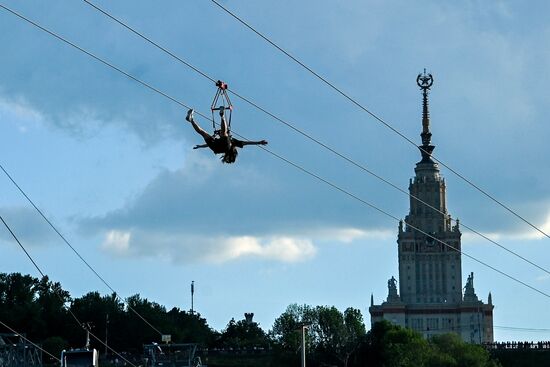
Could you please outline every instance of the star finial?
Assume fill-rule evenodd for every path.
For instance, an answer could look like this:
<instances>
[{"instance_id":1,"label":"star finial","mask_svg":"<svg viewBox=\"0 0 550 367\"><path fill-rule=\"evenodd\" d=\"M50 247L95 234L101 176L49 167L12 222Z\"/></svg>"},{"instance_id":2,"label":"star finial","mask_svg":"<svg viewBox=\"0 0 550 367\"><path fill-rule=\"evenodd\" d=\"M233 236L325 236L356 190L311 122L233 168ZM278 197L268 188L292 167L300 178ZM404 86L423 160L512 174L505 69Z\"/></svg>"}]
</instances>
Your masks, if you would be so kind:
<instances>
[{"instance_id":1,"label":"star finial","mask_svg":"<svg viewBox=\"0 0 550 367\"><path fill-rule=\"evenodd\" d=\"M418 74L417 79L417 85L424 91L429 90L430 88L433 84L433 77L430 73L426 74L426 70L424 67L424 73L422 74Z\"/></svg>"},{"instance_id":2,"label":"star finial","mask_svg":"<svg viewBox=\"0 0 550 367\"><path fill-rule=\"evenodd\" d=\"M426 73L426 69L425 68L423 74L418 74L417 79L417 84L422 91L423 99L422 124L423 129L421 134L422 142L422 146L420 147L423 159L423 161L430 161L430 156L434 148L431 144L431 138L429 113L428 92L433 84L434 79L430 73Z\"/></svg>"}]
</instances>

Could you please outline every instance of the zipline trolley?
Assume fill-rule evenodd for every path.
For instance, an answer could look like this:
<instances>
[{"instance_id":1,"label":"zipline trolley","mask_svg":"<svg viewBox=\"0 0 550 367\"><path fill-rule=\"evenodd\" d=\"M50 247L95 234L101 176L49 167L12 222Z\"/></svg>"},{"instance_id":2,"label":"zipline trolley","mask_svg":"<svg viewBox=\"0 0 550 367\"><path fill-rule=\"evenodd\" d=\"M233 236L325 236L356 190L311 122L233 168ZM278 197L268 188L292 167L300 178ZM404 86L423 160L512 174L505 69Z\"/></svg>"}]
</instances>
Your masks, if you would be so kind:
<instances>
[{"instance_id":1,"label":"zipline trolley","mask_svg":"<svg viewBox=\"0 0 550 367\"><path fill-rule=\"evenodd\" d=\"M228 86L224 81L218 80L215 85L218 87L214 98L211 106L213 127L216 134L220 131L216 129L215 116L215 111L223 110L225 114L227 123L228 130L232 129L231 128L231 118L233 107L227 92ZM229 111L229 113L225 113L225 111Z\"/></svg>"}]
</instances>

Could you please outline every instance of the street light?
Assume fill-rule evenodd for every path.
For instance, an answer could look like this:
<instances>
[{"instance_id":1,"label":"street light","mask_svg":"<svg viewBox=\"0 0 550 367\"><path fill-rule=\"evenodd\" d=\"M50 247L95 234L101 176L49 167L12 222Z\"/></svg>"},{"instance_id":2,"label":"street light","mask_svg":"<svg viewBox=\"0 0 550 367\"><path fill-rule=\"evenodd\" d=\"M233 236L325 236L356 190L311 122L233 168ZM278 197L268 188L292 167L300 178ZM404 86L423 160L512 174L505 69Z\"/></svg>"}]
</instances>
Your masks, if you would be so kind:
<instances>
[{"instance_id":1,"label":"street light","mask_svg":"<svg viewBox=\"0 0 550 367\"><path fill-rule=\"evenodd\" d=\"M312 324L308 324L302 323L297 330L301 330L301 367L306 367L306 346L305 339L306 331L311 325Z\"/></svg>"}]
</instances>

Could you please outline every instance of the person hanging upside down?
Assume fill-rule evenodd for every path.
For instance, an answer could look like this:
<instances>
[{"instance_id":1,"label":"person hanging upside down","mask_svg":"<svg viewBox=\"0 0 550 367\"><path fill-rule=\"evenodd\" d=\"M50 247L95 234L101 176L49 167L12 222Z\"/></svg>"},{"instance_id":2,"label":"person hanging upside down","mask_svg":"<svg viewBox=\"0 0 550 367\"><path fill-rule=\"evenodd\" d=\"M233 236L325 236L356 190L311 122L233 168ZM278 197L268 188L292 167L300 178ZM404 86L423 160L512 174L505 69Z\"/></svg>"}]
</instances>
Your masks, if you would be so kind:
<instances>
[{"instance_id":1,"label":"person hanging upside down","mask_svg":"<svg viewBox=\"0 0 550 367\"><path fill-rule=\"evenodd\" d=\"M223 154L221 159L223 163L234 163L238 154L237 148L242 148L246 145L265 145L269 143L265 140L257 141L243 141L233 138L230 134L224 114L224 108L222 107L219 112L221 119L221 128L212 135L203 130L194 120L194 110L190 108L185 119L190 122L197 133L202 136L206 144L198 145L193 149L209 147L215 154Z\"/></svg>"}]
</instances>

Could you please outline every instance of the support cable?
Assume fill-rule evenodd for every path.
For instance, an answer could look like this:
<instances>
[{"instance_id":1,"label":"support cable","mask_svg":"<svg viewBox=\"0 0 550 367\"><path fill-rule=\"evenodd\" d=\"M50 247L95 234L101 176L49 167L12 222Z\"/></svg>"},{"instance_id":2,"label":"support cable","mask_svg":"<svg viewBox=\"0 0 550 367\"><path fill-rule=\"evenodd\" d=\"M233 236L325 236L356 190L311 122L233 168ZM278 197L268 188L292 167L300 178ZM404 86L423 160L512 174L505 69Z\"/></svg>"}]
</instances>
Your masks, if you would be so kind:
<instances>
[{"instance_id":1,"label":"support cable","mask_svg":"<svg viewBox=\"0 0 550 367\"><path fill-rule=\"evenodd\" d=\"M522 327L504 326L496 325L492 327L505 330L527 331L532 332L550 332L550 328L532 328Z\"/></svg>"},{"instance_id":2,"label":"support cable","mask_svg":"<svg viewBox=\"0 0 550 367\"><path fill-rule=\"evenodd\" d=\"M45 32L91 57L96 60L144 86L153 91L176 103L185 108L191 108L174 98L145 82L139 79L110 63L97 56L59 35L51 31L0 3L0 7ZM121 298L115 290L97 272L80 254L60 232L27 195L0 163L0 168L43 218L49 225L71 249L101 281L109 289L121 300L126 304L129 309L147 324L156 331L160 335L164 334L151 324L131 306L125 299ZM209 119L205 114L199 114L203 117Z\"/></svg>"},{"instance_id":3,"label":"support cable","mask_svg":"<svg viewBox=\"0 0 550 367\"><path fill-rule=\"evenodd\" d=\"M399 218L380 208L373 204L342 188L314 173L291 161L265 148L266 147L258 147L266 151L276 157L282 160L306 174L322 182L331 187L356 200L386 216L387 216L399 222ZM521 284L530 289L550 299L550 294L540 290L498 269L479 259L462 251L429 233L424 231L413 225L405 221L403 221L407 226L439 243L456 252L467 257L484 266L516 282Z\"/></svg>"},{"instance_id":4,"label":"support cable","mask_svg":"<svg viewBox=\"0 0 550 367\"><path fill-rule=\"evenodd\" d=\"M316 179L371 208L378 212L399 222L399 218L369 202L314 173L282 156L262 146L257 146L261 149L308 175ZM185 108L190 108L188 106L156 88L127 73L115 66L92 54L60 36L50 31L1 4L0 7L43 30L48 33L83 52L106 65L120 72L129 78L154 91ZM431 234L424 231L405 221L402 221L409 227L454 251L467 257L492 270L532 290L550 299L550 294L536 288L490 265L485 262L474 257L435 237ZM210 118L204 114L196 112L198 115L210 121ZM237 137L245 138L238 134L233 132Z\"/></svg>"},{"instance_id":5,"label":"support cable","mask_svg":"<svg viewBox=\"0 0 550 367\"><path fill-rule=\"evenodd\" d=\"M361 164L343 154L309 134L297 128L292 124L280 118L254 102L248 98L232 90L229 91L242 100L303 136L324 148L333 154L374 177L427 207L445 216L449 215L410 193ZM216 80L195 66L184 60L173 52L153 40L118 18L88 0L82 0L87 4L128 30L159 49L212 82ZM462 226L477 235L544 272L550 275L550 271L490 238L486 235L462 222ZM243 21L214 0L211 0L227 12L274 46L319 78L345 96L349 99L345 94L323 78L284 50L256 31ZM446 165L441 162L440 163L449 169ZM451 220L456 221L456 220L449 216ZM379 117L372 115L376 118Z\"/></svg>"},{"instance_id":6,"label":"support cable","mask_svg":"<svg viewBox=\"0 0 550 367\"><path fill-rule=\"evenodd\" d=\"M127 300L121 297L99 273L93 268L89 262L85 260L82 256L76 249L57 228L45 215L42 211L26 193L7 171L0 162L0 168L13 184L32 206L61 239L101 282L119 299L126 304L129 310L139 317L143 321L160 335L164 335L160 331L151 324L129 304ZM26 255L33 261L28 254Z\"/></svg>"},{"instance_id":7,"label":"support cable","mask_svg":"<svg viewBox=\"0 0 550 367\"><path fill-rule=\"evenodd\" d=\"M131 362L111 347L107 345L104 341L91 332L90 328L80 321L71 309L65 305L66 300L61 296L58 292L54 291L62 303L62 307L64 307L73 318L80 327L87 332L95 339L101 344L123 360L127 363L134 367L138 367ZM0 220L23 251L43 278L47 277L37 264L23 245L7 223L0 214Z\"/></svg>"},{"instance_id":8,"label":"support cable","mask_svg":"<svg viewBox=\"0 0 550 367\"><path fill-rule=\"evenodd\" d=\"M271 40L221 4L216 0L210 0L216 5L228 14L267 42L292 60L320 80L325 84L356 106L412 145L420 149L423 153L429 153L419 146L411 139L373 112L359 102L334 84L316 72L294 56ZM502 202L459 172L449 166L432 154L432 158L475 189L516 217L546 237L550 239L550 235L532 223L524 217Z\"/></svg>"}]
</instances>

